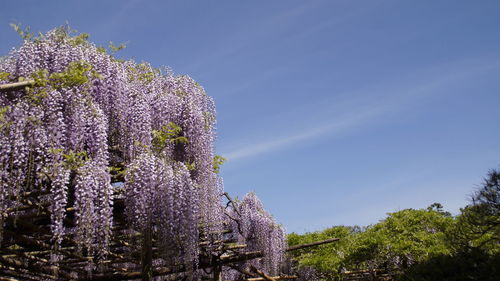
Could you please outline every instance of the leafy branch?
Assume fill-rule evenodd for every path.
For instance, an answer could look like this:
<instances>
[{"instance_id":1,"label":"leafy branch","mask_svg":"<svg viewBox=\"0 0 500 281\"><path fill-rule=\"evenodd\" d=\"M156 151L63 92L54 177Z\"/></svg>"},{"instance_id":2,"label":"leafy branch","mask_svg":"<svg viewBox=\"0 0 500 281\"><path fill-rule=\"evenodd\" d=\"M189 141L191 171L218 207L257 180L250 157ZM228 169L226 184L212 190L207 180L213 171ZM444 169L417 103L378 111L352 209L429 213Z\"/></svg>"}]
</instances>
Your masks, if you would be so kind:
<instances>
[{"instance_id":1,"label":"leafy branch","mask_svg":"<svg viewBox=\"0 0 500 281\"><path fill-rule=\"evenodd\" d=\"M160 130L152 130L153 141L152 139L153 148L158 152L162 151L168 144L174 143L181 144L185 144L189 143L188 138L182 135L183 131L181 127L176 124L170 121L167 125L162 126Z\"/></svg>"}]
</instances>

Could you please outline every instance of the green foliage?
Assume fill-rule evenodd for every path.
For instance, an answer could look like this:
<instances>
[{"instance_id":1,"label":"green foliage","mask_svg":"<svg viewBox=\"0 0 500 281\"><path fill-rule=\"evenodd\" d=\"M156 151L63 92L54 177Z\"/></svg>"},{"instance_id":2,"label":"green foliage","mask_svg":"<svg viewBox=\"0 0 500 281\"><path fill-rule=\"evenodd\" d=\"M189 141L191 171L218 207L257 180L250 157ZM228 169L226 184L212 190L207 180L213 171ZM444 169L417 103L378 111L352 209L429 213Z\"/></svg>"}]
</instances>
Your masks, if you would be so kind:
<instances>
[{"instance_id":1,"label":"green foliage","mask_svg":"<svg viewBox=\"0 0 500 281\"><path fill-rule=\"evenodd\" d=\"M97 46L97 51L104 54L107 53L106 48L105 48L101 46L99 46L98 48Z\"/></svg>"},{"instance_id":2,"label":"green foliage","mask_svg":"<svg viewBox=\"0 0 500 281\"><path fill-rule=\"evenodd\" d=\"M341 272L346 270L351 271L371 269L380 269L396 274L400 280L410 281L421 280L499 280L500 248L500 171L490 171L484 182L471 198L471 204L461 209L461 213L454 217L448 212L444 211L441 204L435 203L424 209L407 209L389 214L385 219L364 229L353 229L345 226L329 228L321 232L308 233L301 235L293 233L288 235L289 245L313 242L333 237L342 238L339 242L293 253L294 257L300 266L307 266L319 271L326 280L343 280Z\"/></svg>"},{"instance_id":3,"label":"green foliage","mask_svg":"<svg viewBox=\"0 0 500 281\"><path fill-rule=\"evenodd\" d=\"M83 45L88 44L89 33L84 33L76 34L79 33L75 30L70 28L68 24L55 28L55 32L58 41L68 40L69 44L73 46ZM36 35L30 31L30 27L29 26L23 29L20 24L11 23L10 25L21 37L25 41L39 42L43 39L44 35L40 33ZM123 44L114 48L120 49L124 48Z\"/></svg>"},{"instance_id":4,"label":"green foliage","mask_svg":"<svg viewBox=\"0 0 500 281\"><path fill-rule=\"evenodd\" d=\"M204 125L206 130L209 130L214 122L215 122L215 118L214 114L213 114L209 112L203 112L204 121L205 123Z\"/></svg>"},{"instance_id":5,"label":"green foliage","mask_svg":"<svg viewBox=\"0 0 500 281\"><path fill-rule=\"evenodd\" d=\"M43 99L47 97L47 90L42 88L38 89L29 88L27 92L28 92L27 98L31 101L32 104L37 105L41 105L43 100Z\"/></svg>"},{"instance_id":6,"label":"green foliage","mask_svg":"<svg viewBox=\"0 0 500 281\"><path fill-rule=\"evenodd\" d=\"M367 256L365 260L356 260L359 262L364 262L374 267L378 267L385 263L392 267L398 267L403 269L414 263L419 262L433 256L441 254L448 254L450 251L447 246L445 233L450 229L453 224L453 218L437 211L431 210L421 210L408 209L392 213L383 221L367 229L360 241L367 241L360 244L360 250L369 245L374 251L371 257Z\"/></svg>"},{"instance_id":7,"label":"green foliage","mask_svg":"<svg viewBox=\"0 0 500 281\"><path fill-rule=\"evenodd\" d=\"M215 173L219 173L220 172L220 168L225 162L226 160L227 159L219 155L215 155L213 159L212 167L213 165L213 170Z\"/></svg>"},{"instance_id":8,"label":"green foliage","mask_svg":"<svg viewBox=\"0 0 500 281\"><path fill-rule=\"evenodd\" d=\"M451 213L444 211L443 208L444 208L442 204L436 202L432 204L426 209L430 211L435 211L441 213L446 216L451 216Z\"/></svg>"},{"instance_id":9,"label":"green foliage","mask_svg":"<svg viewBox=\"0 0 500 281\"><path fill-rule=\"evenodd\" d=\"M457 249L472 249L476 248L493 255L500 253L500 172L496 171L490 171L487 177L483 183L471 198L472 204L461 209L461 214L456 218L457 222L454 230L450 233L449 238Z\"/></svg>"},{"instance_id":10,"label":"green foliage","mask_svg":"<svg viewBox=\"0 0 500 281\"><path fill-rule=\"evenodd\" d=\"M75 151L70 150L66 153L65 154L63 149L50 149L49 152L53 154L62 156L62 160L61 165L70 170L75 170L83 166L90 158L87 152L85 151L73 152Z\"/></svg>"},{"instance_id":11,"label":"green foliage","mask_svg":"<svg viewBox=\"0 0 500 281\"><path fill-rule=\"evenodd\" d=\"M122 166L109 166L108 169L109 172L114 179L119 179L119 181L123 181L126 175L126 169ZM117 190L120 188L116 188Z\"/></svg>"},{"instance_id":12,"label":"green foliage","mask_svg":"<svg viewBox=\"0 0 500 281\"><path fill-rule=\"evenodd\" d=\"M0 72L0 80L3 81L8 81L9 79L10 73L6 72Z\"/></svg>"},{"instance_id":13,"label":"green foliage","mask_svg":"<svg viewBox=\"0 0 500 281\"><path fill-rule=\"evenodd\" d=\"M181 127L176 124L172 122L170 122L159 130L152 130L152 138L153 136L152 142L153 148L156 152L160 152L170 143L186 144L189 142L187 137L182 135L183 131Z\"/></svg>"},{"instance_id":14,"label":"green foliage","mask_svg":"<svg viewBox=\"0 0 500 281\"><path fill-rule=\"evenodd\" d=\"M122 43L119 45L112 44L114 43L110 41L108 47L111 49L112 53L115 53L125 48L126 48L126 47L125 43Z\"/></svg>"},{"instance_id":15,"label":"green foliage","mask_svg":"<svg viewBox=\"0 0 500 281\"><path fill-rule=\"evenodd\" d=\"M108 171L113 174L117 174L124 173L124 168L122 167L118 167L110 166L109 168L108 166Z\"/></svg>"},{"instance_id":16,"label":"green foliage","mask_svg":"<svg viewBox=\"0 0 500 281\"><path fill-rule=\"evenodd\" d=\"M307 233L303 235L291 234L287 236L289 245L314 242L334 237L341 239L337 242L309 249L305 249L293 254L298 261L300 266L307 266L312 267L322 273L325 278L335 279L341 278L341 270L352 270L386 268L392 270L402 270L417 262L423 261L431 257L450 253L445 234L453 224L453 218L444 212L440 212L429 209L416 210L408 209L397 212L390 213L386 219L376 224L366 228L339 226L326 229L321 232Z\"/></svg>"},{"instance_id":17,"label":"green foliage","mask_svg":"<svg viewBox=\"0 0 500 281\"><path fill-rule=\"evenodd\" d=\"M31 40L34 36L33 33L30 32L30 28L29 26L27 27L23 30L20 24L11 23L10 25L20 36L23 40L27 41Z\"/></svg>"},{"instance_id":18,"label":"green foliage","mask_svg":"<svg viewBox=\"0 0 500 281\"><path fill-rule=\"evenodd\" d=\"M48 86L55 89L59 89L84 85L90 82L90 78L103 78L100 74L96 72L90 64L84 61L76 61L70 63L66 69L61 72L57 72L49 74L46 69L40 69L33 72L30 77L34 82L34 87L28 87L26 97L34 104L40 104L47 95ZM23 77L19 77L18 80L23 81L28 80Z\"/></svg>"},{"instance_id":19,"label":"green foliage","mask_svg":"<svg viewBox=\"0 0 500 281\"><path fill-rule=\"evenodd\" d=\"M196 169L196 163L194 162L189 162L185 163L186 168L190 171L192 171Z\"/></svg>"},{"instance_id":20,"label":"green foliage","mask_svg":"<svg viewBox=\"0 0 500 281\"><path fill-rule=\"evenodd\" d=\"M153 68L147 63L142 63L138 64L133 67L129 67L129 80L133 81L135 80L140 81L144 83L148 83L152 82L155 76L160 74L160 70L157 68Z\"/></svg>"},{"instance_id":21,"label":"green foliage","mask_svg":"<svg viewBox=\"0 0 500 281\"><path fill-rule=\"evenodd\" d=\"M32 104L40 105L45 97L47 96L47 89L43 88L43 87L47 86L48 82L48 71L45 69L41 69L36 71L31 74L31 78L35 81L34 84L35 87L27 87L26 90L27 94L26 98L28 98Z\"/></svg>"},{"instance_id":22,"label":"green foliage","mask_svg":"<svg viewBox=\"0 0 500 281\"><path fill-rule=\"evenodd\" d=\"M64 162L69 168L74 169L78 168L84 165L87 160L89 160L89 157L86 151L82 151L78 152L69 151L68 153L62 155L64 159Z\"/></svg>"},{"instance_id":23,"label":"green foliage","mask_svg":"<svg viewBox=\"0 0 500 281\"><path fill-rule=\"evenodd\" d=\"M340 238L339 241L310 248L298 250L292 252L293 257L298 261L300 267L312 267L319 271L326 277L332 278L337 275L345 265L345 257L349 254L349 250L352 244L353 240L360 230L359 227L335 226L322 231L312 232L301 235L294 233L288 234L287 239L288 245L291 246L325 240L331 238Z\"/></svg>"},{"instance_id":24,"label":"green foliage","mask_svg":"<svg viewBox=\"0 0 500 281\"><path fill-rule=\"evenodd\" d=\"M493 281L500 280L500 254L491 255L479 249L475 249L471 251L460 251L451 255L438 255L424 261L416 264L403 273L398 279L402 281L440 281L444 280L451 281L464 281L468 280Z\"/></svg>"},{"instance_id":25,"label":"green foliage","mask_svg":"<svg viewBox=\"0 0 500 281\"><path fill-rule=\"evenodd\" d=\"M89 63L84 61L76 61L70 63L65 70L61 72L49 74L46 69L38 69L29 76L34 82L34 87L27 88L27 93L26 97L34 104L41 104L42 100L47 96L47 86L57 89L80 86L89 83L91 77L100 79L103 77L98 73L97 73ZM89 37L88 33L83 33L73 36L71 35L76 33L76 31L71 29L67 25L56 28L55 32L61 41L66 40L74 46L86 44ZM30 32L28 27L23 30L20 25L12 23L11 25L17 33L19 33L23 40L37 42L44 36L42 35L36 37ZM0 80L12 80L11 74L6 72L0 72ZM26 77L16 77L19 82L29 80Z\"/></svg>"},{"instance_id":26,"label":"green foliage","mask_svg":"<svg viewBox=\"0 0 500 281\"><path fill-rule=\"evenodd\" d=\"M87 44L88 42L89 34L87 33L82 33L76 36L72 37L71 37L69 41L71 45L75 46Z\"/></svg>"},{"instance_id":27,"label":"green foliage","mask_svg":"<svg viewBox=\"0 0 500 281\"><path fill-rule=\"evenodd\" d=\"M50 81L51 86L57 89L69 87L73 87L85 84L89 82L89 77L88 79L87 73L91 72L93 68L89 63L82 61L76 62L71 62L66 69L62 72L56 73L52 73L49 78L49 83Z\"/></svg>"},{"instance_id":28,"label":"green foliage","mask_svg":"<svg viewBox=\"0 0 500 281\"><path fill-rule=\"evenodd\" d=\"M31 74L31 78L35 81L34 86L41 87L43 87L47 85L48 81L48 70L44 69L39 69Z\"/></svg>"},{"instance_id":29,"label":"green foliage","mask_svg":"<svg viewBox=\"0 0 500 281\"><path fill-rule=\"evenodd\" d=\"M461 213L456 219L456 224L453 231L450 233L449 237L450 241L453 241L453 246L457 249L471 249L476 248L481 249L492 254L496 253L500 253L500 245L499 241L500 237L499 222L498 223L499 217L494 218L483 215L483 210L481 210L483 206L469 205L462 209L461 208ZM491 224L492 220L496 220L495 224Z\"/></svg>"},{"instance_id":30,"label":"green foliage","mask_svg":"<svg viewBox=\"0 0 500 281\"><path fill-rule=\"evenodd\" d=\"M4 124L6 120L5 119L5 114L10 112L10 106L0 106L0 124Z\"/></svg>"}]
</instances>

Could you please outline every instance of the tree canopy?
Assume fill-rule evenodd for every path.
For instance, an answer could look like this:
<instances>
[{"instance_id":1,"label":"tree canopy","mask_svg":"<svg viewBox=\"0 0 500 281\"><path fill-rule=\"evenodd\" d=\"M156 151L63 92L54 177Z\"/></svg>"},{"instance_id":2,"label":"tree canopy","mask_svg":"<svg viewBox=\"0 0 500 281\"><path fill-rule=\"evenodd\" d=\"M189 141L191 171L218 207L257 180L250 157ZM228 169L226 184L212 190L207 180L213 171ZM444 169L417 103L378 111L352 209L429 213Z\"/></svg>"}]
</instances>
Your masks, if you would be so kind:
<instances>
[{"instance_id":1,"label":"tree canopy","mask_svg":"<svg viewBox=\"0 0 500 281\"><path fill-rule=\"evenodd\" d=\"M312 251L295 253L294 258L300 267L308 267L314 269L320 277L329 280L340 280L350 273L361 272L374 275L382 273L394 275L403 280L495 280L499 275L497 267L500 256L499 207L499 183L500 175L498 171L490 171L487 177L471 198L471 203L461 209L461 214L454 216L444 211L441 204L435 203L425 209L407 209L387 214L386 218L375 224L365 227L334 226L321 231L300 235L292 233L287 236L289 245L315 241L330 237L342 238L338 243L321 246Z\"/></svg>"}]
</instances>

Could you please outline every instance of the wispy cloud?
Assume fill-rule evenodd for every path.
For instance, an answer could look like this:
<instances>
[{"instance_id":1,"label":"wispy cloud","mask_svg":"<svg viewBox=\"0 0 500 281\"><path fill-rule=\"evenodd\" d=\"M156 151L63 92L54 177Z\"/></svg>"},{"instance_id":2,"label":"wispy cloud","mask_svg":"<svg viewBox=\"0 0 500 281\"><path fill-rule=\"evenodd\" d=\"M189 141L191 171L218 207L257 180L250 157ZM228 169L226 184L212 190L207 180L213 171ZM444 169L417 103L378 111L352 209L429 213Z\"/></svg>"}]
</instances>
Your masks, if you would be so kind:
<instances>
[{"instance_id":1,"label":"wispy cloud","mask_svg":"<svg viewBox=\"0 0 500 281\"><path fill-rule=\"evenodd\" d=\"M241 147L235 150L222 154L231 161L254 156L268 152L286 148L292 145L301 143L313 139L322 137L324 135L329 134L339 133L375 116L379 114L383 111L381 107L374 107L371 109L333 120L330 123L310 129L300 133L280 137L269 141L257 143L247 146Z\"/></svg>"},{"instance_id":2,"label":"wispy cloud","mask_svg":"<svg viewBox=\"0 0 500 281\"><path fill-rule=\"evenodd\" d=\"M464 81L479 73L500 67L500 61L488 59L466 60L436 67L422 73L416 74L414 78L404 79L389 86L361 90L347 95L354 97L352 102L347 102L347 108L340 109L346 114L338 115L312 128L302 128L294 133L280 136L270 140L249 144L243 141L238 145L233 145L234 149L223 151L223 155L231 161L254 157L262 154L290 148L326 137L331 138L335 137L379 119L389 112L401 112L407 107L419 102L423 99L427 99L437 95L446 93L448 88L453 86L460 81ZM323 106L323 110L332 111L329 107L332 103L328 101ZM265 136L265 132L258 132Z\"/></svg>"}]
</instances>

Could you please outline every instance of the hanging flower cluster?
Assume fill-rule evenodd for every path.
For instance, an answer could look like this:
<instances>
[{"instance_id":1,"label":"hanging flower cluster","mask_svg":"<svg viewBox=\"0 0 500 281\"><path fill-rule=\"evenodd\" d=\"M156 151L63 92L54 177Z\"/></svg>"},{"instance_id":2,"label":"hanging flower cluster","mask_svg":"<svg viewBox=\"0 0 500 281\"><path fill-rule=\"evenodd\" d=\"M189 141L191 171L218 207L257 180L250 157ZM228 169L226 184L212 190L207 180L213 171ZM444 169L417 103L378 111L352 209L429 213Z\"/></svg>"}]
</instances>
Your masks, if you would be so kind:
<instances>
[{"instance_id":1,"label":"hanging flower cluster","mask_svg":"<svg viewBox=\"0 0 500 281\"><path fill-rule=\"evenodd\" d=\"M198 231L199 205L198 189L191 177L189 171L183 163L177 162L172 165L160 158L148 153L144 153L130 165L126 179L127 185L126 194L128 217L136 229L147 229L155 225L158 230L160 252L172 262L178 262L189 265L196 261L198 256L199 230Z\"/></svg>"},{"instance_id":2,"label":"hanging flower cluster","mask_svg":"<svg viewBox=\"0 0 500 281\"><path fill-rule=\"evenodd\" d=\"M49 211L51 220L50 228L55 249L68 237L76 241L79 249L102 260L109 250L113 225L113 203L116 198L124 199L126 217L130 227L135 231L151 233L162 260L159 264L181 264L195 272L200 255L220 254L224 227L229 226L240 242L247 244L250 251L263 251L264 258L246 262L243 266L253 265L271 274L275 274L282 260L285 247L284 231L264 209L258 198L252 192L225 213L221 200L222 180L217 174L221 158L214 155L215 123L215 107L213 101L199 84L187 76L175 76L169 71L165 74L146 63L116 60L103 49L88 42L85 34L71 37L68 28L58 28L34 39L26 39L21 47L12 51L8 56L0 58L0 85L28 80L33 81L30 87L0 94L0 214L5 218L24 204L22 194L33 192L40 194L38 203ZM225 274L236 274L226 270Z\"/></svg>"},{"instance_id":3,"label":"hanging flower cluster","mask_svg":"<svg viewBox=\"0 0 500 281\"><path fill-rule=\"evenodd\" d=\"M285 232L282 226L278 224L272 216L268 212L264 210L262 203L254 193L248 193L241 202L235 203L234 207L227 210L228 223L231 227L232 231L237 234L239 242L247 244L247 249L251 251L263 251L263 258L249 261L241 265L243 270L251 266L261 269L267 273L272 274L277 274L284 257L286 247ZM227 278L232 278L237 272L233 270L225 272Z\"/></svg>"},{"instance_id":4,"label":"hanging flower cluster","mask_svg":"<svg viewBox=\"0 0 500 281\"><path fill-rule=\"evenodd\" d=\"M0 60L0 85L25 80L35 80L35 86L25 90L18 90L0 95L0 213L20 204L19 193L30 191L44 191L50 204L51 228L55 244L60 244L66 234L71 234L83 250L103 258L111 241L113 189L111 183L110 169L125 174L124 182L126 212L134 227L140 231L150 227L159 239L159 246L165 254L185 263L197 261L199 239L214 241L219 240L224 216L220 198L222 184L213 167L214 156L213 147L215 128L215 108L212 100L197 83L187 76L163 75L148 64L118 60L86 40L86 35L70 36L67 28L59 28L32 40L25 40L23 45ZM75 209L75 227L63 224L69 205Z\"/></svg>"}]
</instances>

